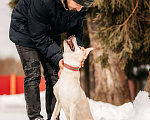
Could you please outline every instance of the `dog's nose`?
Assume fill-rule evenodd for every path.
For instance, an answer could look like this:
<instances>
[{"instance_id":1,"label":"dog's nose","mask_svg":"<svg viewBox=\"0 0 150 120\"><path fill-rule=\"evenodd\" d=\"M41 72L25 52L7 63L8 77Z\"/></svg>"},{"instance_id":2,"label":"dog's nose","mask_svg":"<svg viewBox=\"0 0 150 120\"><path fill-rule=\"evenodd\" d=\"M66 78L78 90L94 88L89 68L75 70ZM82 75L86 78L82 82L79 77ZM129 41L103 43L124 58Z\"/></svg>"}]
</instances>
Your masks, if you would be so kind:
<instances>
[{"instance_id":1,"label":"dog's nose","mask_svg":"<svg viewBox=\"0 0 150 120\"><path fill-rule=\"evenodd\" d=\"M72 35L67 39L72 40L73 37L75 37L75 35Z\"/></svg>"}]
</instances>

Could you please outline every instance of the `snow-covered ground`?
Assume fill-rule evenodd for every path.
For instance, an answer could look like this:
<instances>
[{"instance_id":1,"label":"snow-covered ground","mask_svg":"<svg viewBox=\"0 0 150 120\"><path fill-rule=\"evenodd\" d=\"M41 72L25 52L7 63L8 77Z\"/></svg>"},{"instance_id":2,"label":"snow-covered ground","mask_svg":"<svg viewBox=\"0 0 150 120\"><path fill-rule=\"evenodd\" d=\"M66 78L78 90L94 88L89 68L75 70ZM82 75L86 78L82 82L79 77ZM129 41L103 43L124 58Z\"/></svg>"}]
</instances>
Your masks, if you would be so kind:
<instances>
[{"instance_id":1,"label":"snow-covered ground","mask_svg":"<svg viewBox=\"0 0 150 120\"><path fill-rule=\"evenodd\" d=\"M148 93L143 91L141 91L137 96L134 101L133 104L131 102L127 103L124 104L120 106L115 106L107 103L92 101L94 100L89 99L90 106L92 114L94 118L94 120L150 120L150 100L148 97ZM24 95L22 94L18 94L20 95L8 95L10 96L4 95L0 96L0 120L28 120L28 118L26 114L25 105ZM41 92L41 99L42 109L41 113L44 117L46 120L45 101L45 92ZM61 110L60 119L62 120L66 120L63 110Z\"/></svg>"}]
</instances>

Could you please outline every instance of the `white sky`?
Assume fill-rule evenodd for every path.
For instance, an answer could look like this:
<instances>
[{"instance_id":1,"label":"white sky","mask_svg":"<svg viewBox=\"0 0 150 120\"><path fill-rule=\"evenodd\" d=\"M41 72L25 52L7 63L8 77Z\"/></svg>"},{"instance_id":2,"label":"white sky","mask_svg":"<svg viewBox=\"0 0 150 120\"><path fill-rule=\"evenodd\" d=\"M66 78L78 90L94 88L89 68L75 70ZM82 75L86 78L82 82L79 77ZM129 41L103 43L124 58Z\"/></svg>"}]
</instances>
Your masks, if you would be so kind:
<instances>
[{"instance_id":1,"label":"white sky","mask_svg":"<svg viewBox=\"0 0 150 120\"><path fill-rule=\"evenodd\" d=\"M18 60L19 58L18 54L15 47L14 43L12 43L9 39L9 28L10 22L11 10L8 5L8 4L10 0L1 0L0 11L0 58L12 57Z\"/></svg>"}]
</instances>

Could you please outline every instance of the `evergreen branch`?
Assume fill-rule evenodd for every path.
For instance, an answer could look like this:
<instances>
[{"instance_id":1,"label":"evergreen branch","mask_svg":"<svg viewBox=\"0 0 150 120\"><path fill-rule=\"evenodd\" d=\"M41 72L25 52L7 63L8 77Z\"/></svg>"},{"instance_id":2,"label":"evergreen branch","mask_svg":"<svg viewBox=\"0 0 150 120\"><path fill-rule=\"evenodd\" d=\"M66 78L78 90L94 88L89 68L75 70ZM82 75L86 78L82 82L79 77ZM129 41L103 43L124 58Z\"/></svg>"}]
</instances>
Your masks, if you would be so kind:
<instances>
[{"instance_id":1,"label":"evergreen branch","mask_svg":"<svg viewBox=\"0 0 150 120\"><path fill-rule=\"evenodd\" d=\"M149 35L150 31L150 27L148 30L147 28L145 35L144 34L145 39L144 37L144 43L143 41L144 48L142 52L150 52L150 33Z\"/></svg>"},{"instance_id":2,"label":"evergreen branch","mask_svg":"<svg viewBox=\"0 0 150 120\"><path fill-rule=\"evenodd\" d=\"M97 34L98 40L102 42L100 44L104 46L104 49L109 49L116 53L118 53L117 54L122 66L123 70L130 60L131 61L144 62L145 57L148 57L150 50L150 19L149 15L150 13L149 8L150 10L149 1L147 0L122 0L124 1L118 0L110 0L106 1L102 0L96 0L100 3L96 3L101 7L97 9L99 10L99 11L96 18L94 19L94 23L96 24L98 28L95 32ZM104 53L98 61L102 60L101 61L101 65L107 59L102 58L102 57L104 55L106 57ZM141 57L141 56L146 56L142 58ZM101 3L103 4L98 4Z\"/></svg>"},{"instance_id":3,"label":"evergreen branch","mask_svg":"<svg viewBox=\"0 0 150 120\"><path fill-rule=\"evenodd\" d=\"M131 41L131 40L128 34L127 27L126 25L125 27L125 31L126 35L125 40L125 44L123 46L125 50L125 52L131 53L130 54L130 58L131 56L133 47Z\"/></svg>"},{"instance_id":4,"label":"evergreen branch","mask_svg":"<svg viewBox=\"0 0 150 120\"><path fill-rule=\"evenodd\" d=\"M140 31L141 36L142 34L142 30L143 32L141 25L141 21L140 23L139 17L137 17L137 21L139 25Z\"/></svg>"},{"instance_id":5,"label":"evergreen branch","mask_svg":"<svg viewBox=\"0 0 150 120\"><path fill-rule=\"evenodd\" d=\"M135 7L132 12L129 16L125 21L123 24L120 25L122 26L128 22L129 20L133 15L138 7L139 1L140 0L138 0Z\"/></svg>"},{"instance_id":6,"label":"evergreen branch","mask_svg":"<svg viewBox=\"0 0 150 120\"><path fill-rule=\"evenodd\" d=\"M146 4L149 8L150 10L150 5L148 4L146 0L145 1Z\"/></svg>"}]
</instances>

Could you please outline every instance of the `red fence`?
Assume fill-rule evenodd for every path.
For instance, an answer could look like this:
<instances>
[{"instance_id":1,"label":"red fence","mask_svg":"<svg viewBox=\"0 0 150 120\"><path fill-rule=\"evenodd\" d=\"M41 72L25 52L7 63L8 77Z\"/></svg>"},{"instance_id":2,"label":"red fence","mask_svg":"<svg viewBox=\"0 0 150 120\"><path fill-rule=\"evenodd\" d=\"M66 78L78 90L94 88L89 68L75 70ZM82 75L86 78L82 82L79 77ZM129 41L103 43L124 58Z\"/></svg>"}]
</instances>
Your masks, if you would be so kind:
<instances>
[{"instance_id":1,"label":"red fence","mask_svg":"<svg viewBox=\"0 0 150 120\"><path fill-rule=\"evenodd\" d=\"M12 75L8 76L10 75L0 75L0 95L7 94L5 95L17 94L24 93L24 76L17 76L13 74ZM40 85L40 91L46 90L45 89L45 82L44 77L42 77Z\"/></svg>"}]
</instances>

